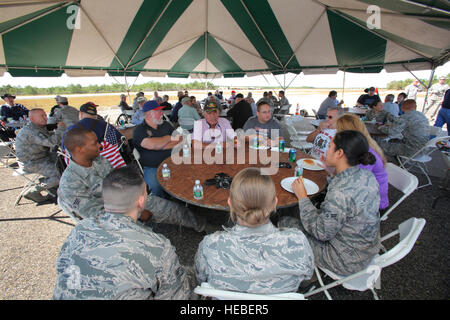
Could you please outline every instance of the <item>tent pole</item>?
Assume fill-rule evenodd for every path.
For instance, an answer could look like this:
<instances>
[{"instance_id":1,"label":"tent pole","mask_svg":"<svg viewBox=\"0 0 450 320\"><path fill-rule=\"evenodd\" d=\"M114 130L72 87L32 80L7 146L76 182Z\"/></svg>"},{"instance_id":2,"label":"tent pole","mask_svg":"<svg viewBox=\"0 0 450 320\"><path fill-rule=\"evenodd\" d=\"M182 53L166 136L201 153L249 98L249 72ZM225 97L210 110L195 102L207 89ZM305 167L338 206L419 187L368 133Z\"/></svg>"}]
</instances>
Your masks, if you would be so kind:
<instances>
[{"instance_id":1,"label":"tent pole","mask_svg":"<svg viewBox=\"0 0 450 320\"><path fill-rule=\"evenodd\" d=\"M298 75L297 73L288 85L284 90L285 90L290 87L290 86L292 83L300 73L298 73Z\"/></svg>"},{"instance_id":2,"label":"tent pole","mask_svg":"<svg viewBox=\"0 0 450 320\"><path fill-rule=\"evenodd\" d=\"M276 80L281 88L283 88L283 84L282 86L281 84L274 74L272 73L273 76Z\"/></svg>"},{"instance_id":3,"label":"tent pole","mask_svg":"<svg viewBox=\"0 0 450 320\"><path fill-rule=\"evenodd\" d=\"M424 101L423 107L422 109L422 113L424 113L425 107L427 102L429 90L432 84L433 79L435 71L435 70L434 66L430 75L429 83L428 84L426 94Z\"/></svg>"},{"instance_id":4,"label":"tent pole","mask_svg":"<svg viewBox=\"0 0 450 320\"><path fill-rule=\"evenodd\" d=\"M344 100L345 90L345 85L346 75L346 71L344 68L343 83L342 92L342 96L341 100Z\"/></svg>"}]
</instances>

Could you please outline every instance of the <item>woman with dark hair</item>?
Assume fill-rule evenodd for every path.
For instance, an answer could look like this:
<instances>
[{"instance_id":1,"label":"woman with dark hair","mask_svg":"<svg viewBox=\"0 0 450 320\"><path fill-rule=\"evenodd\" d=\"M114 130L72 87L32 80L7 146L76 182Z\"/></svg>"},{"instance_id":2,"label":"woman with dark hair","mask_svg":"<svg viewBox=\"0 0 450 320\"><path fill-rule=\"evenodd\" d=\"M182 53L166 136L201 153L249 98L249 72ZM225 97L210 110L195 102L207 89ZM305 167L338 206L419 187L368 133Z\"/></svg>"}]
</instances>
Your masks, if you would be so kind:
<instances>
[{"instance_id":1,"label":"woman with dark hair","mask_svg":"<svg viewBox=\"0 0 450 320\"><path fill-rule=\"evenodd\" d=\"M337 132L327 152L326 161L327 166L336 168L336 174L329 184L325 199L320 209L316 208L309 199L301 178L296 179L292 185L293 190L299 201L300 219L314 253L316 264L339 275L345 276L360 271L366 267L378 252L380 247L379 232L380 223L379 212L380 197L378 184L372 172L358 167L359 164L367 165L375 163L375 157L369 151L369 145L367 140L361 132L350 130Z\"/></svg>"},{"instance_id":2,"label":"woman with dark hair","mask_svg":"<svg viewBox=\"0 0 450 320\"><path fill-rule=\"evenodd\" d=\"M384 111L383 103L380 101L374 101L369 105L369 109L366 114L366 120L369 121L375 120L377 123L381 123L383 124L387 122L393 122L394 120L394 116L389 112L385 110Z\"/></svg>"},{"instance_id":3,"label":"woman with dark hair","mask_svg":"<svg viewBox=\"0 0 450 320\"><path fill-rule=\"evenodd\" d=\"M399 108L399 115L403 114L404 113L401 108L403 101L406 100L406 96L407 97L406 93L402 92L397 96L397 101L394 103L398 104Z\"/></svg>"}]
</instances>

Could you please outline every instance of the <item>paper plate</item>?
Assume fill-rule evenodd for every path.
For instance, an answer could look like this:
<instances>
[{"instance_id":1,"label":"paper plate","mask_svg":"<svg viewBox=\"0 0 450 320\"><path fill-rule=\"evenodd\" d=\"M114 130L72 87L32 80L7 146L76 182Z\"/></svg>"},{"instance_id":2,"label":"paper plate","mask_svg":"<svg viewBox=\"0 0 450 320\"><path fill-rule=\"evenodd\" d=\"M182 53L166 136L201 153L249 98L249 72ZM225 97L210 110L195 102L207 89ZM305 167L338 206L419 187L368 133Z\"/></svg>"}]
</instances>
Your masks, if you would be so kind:
<instances>
[{"instance_id":1,"label":"paper plate","mask_svg":"<svg viewBox=\"0 0 450 320\"><path fill-rule=\"evenodd\" d=\"M307 194L307 195L311 195L316 193L320 190L319 189L318 185L312 181L304 178L303 180ZM292 184L296 178L297 177L287 177L281 181L281 185L285 190L290 192L293 193L292 186Z\"/></svg>"},{"instance_id":2,"label":"paper plate","mask_svg":"<svg viewBox=\"0 0 450 320\"><path fill-rule=\"evenodd\" d=\"M297 164L301 164L302 165L304 169L315 171L325 170L318 164L322 164L321 163L319 160L308 158L303 158L298 160L297 159ZM311 160L315 163L312 165L304 162L304 160Z\"/></svg>"}]
</instances>

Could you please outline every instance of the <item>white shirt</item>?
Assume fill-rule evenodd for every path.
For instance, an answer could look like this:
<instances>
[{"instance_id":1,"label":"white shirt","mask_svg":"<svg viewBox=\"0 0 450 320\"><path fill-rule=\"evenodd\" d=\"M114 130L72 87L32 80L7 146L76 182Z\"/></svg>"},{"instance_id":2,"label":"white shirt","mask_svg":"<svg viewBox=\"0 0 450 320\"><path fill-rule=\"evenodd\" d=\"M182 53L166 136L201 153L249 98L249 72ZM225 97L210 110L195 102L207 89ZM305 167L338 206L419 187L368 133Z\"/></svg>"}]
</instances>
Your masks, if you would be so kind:
<instances>
[{"instance_id":1,"label":"white shirt","mask_svg":"<svg viewBox=\"0 0 450 320\"><path fill-rule=\"evenodd\" d=\"M398 104L391 102L387 102L383 104L383 109L388 112L392 114L394 117L398 117L399 115L399 108Z\"/></svg>"}]
</instances>

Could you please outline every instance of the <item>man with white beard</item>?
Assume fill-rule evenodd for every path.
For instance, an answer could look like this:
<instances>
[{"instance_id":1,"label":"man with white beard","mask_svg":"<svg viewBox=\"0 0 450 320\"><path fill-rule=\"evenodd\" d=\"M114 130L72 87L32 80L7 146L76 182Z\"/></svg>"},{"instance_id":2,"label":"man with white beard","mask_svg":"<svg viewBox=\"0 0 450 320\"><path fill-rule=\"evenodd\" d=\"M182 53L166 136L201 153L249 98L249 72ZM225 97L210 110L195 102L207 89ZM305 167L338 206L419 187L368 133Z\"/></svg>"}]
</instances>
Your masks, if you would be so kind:
<instances>
[{"instance_id":1,"label":"man with white beard","mask_svg":"<svg viewBox=\"0 0 450 320\"><path fill-rule=\"evenodd\" d=\"M167 198L167 194L163 189L159 183L156 176L158 165L171 155L171 149L177 145L182 140L181 136L174 140L172 136L174 129L170 123L163 120L163 110L164 106L160 106L155 100L150 100L145 103L142 108L144 115L144 121L134 129L133 142L140 154L140 162L143 168L145 181L150 188L153 194L163 198Z\"/></svg>"}]
</instances>

